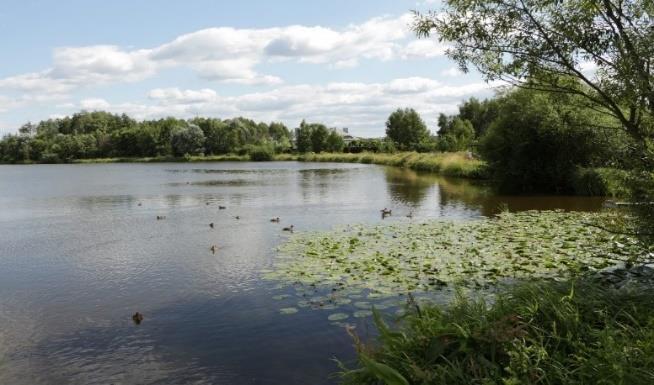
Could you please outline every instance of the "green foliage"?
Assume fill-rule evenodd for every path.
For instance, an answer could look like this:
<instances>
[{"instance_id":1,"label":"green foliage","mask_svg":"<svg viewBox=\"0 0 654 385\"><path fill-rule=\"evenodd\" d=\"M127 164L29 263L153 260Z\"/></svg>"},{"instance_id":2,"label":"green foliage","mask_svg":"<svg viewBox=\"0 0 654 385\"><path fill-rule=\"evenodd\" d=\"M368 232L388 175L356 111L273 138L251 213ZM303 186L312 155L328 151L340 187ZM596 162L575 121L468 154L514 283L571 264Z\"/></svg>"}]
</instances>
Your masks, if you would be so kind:
<instances>
[{"instance_id":1,"label":"green foliage","mask_svg":"<svg viewBox=\"0 0 654 385\"><path fill-rule=\"evenodd\" d=\"M572 180L578 167L600 167L605 166L620 153L620 148L613 146L619 131L607 129L604 135L596 135L596 127L606 124L604 116L587 109L579 108L578 97L518 89L503 95L499 101L500 105L497 116L480 142L479 151L488 163L493 176L498 182L501 189L505 191L569 193L573 191Z\"/></svg>"},{"instance_id":2,"label":"green foliage","mask_svg":"<svg viewBox=\"0 0 654 385\"><path fill-rule=\"evenodd\" d=\"M633 176L628 187L646 231L654 226L654 193L651 172L654 166L654 73L651 69L651 59L654 55L654 35L652 27L653 4L651 0L607 1L568 0L564 1L478 0L446 0L444 10L423 15L416 13L414 31L423 38L436 31L440 40L453 44L447 54L465 71L472 65L489 81L502 80L514 85L553 93L553 99L561 95L576 95L588 108L613 118L618 123L618 127L632 138L628 161ZM596 127L597 136L601 135L602 128ZM589 72L588 65L595 67Z\"/></svg>"},{"instance_id":3,"label":"green foliage","mask_svg":"<svg viewBox=\"0 0 654 385\"><path fill-rule=\"evenodd\" d=\"M414 149L420 143L425 141L429 136L429 132L424 122L416 111L412 109L406 108L394 111L389 117L386 123L386 136L390 139L402 150L409 150Z\"/></svg>"},{"instance_id":4,"label":"green foliage","mask_svg":"<svg viewBox=\"0 0 654 385\"><path fill-rule=\"evenodd\" d=\"M303 161L328 162L338 162L361 163L376 164L399 167L404 167L418 171L430 172L448 176L478 179L483 179L487 177L486 164L482 161L468 158L464 153L421 153L413 152L381 153L361 152L359 153L339 153L305 154L292 159Z\"/></svg>"},{"instance_id":5,"label":"green foliage","mask_svg":"<svg viewBox=\"0 0 654 385\"><path fill-rule=\"evenodd\" d=\"M137 122L125 115L115 115L104 112L82 112L69 117L42 121L35 125L30 123L21 127L18 135L7 135L0 142L0 163L26 163L37 162L52 163L76 161L81 159L138 157L151 159L160 159L199 154L213 155L235 153L250 145L272 145L274 151L281 152L288 151L291 147L291 134L282 123L263 124L244 118L225 120L205 118L195 118L189 121L172 118Z\"/></svg>"},{"instance_id":6,"label":"green foliage","mask_svg":"<svg viewBox=\"0 0 654 385\"><path fill-rule=\"evenodd\" d=\"M650 285L642 285L633 290L611 288L591 278L567 282L545 281L521 284L507 288L490 304L481 299L475 300L461 292L451 304L444 306L424 306L417 313L414 306L409 307L410 313L401 322L399 330L393 332L378 318L375 323L380 331L376 347L358 344L360 368L342 372L343 383L353 385L378 384L381 377L375 369L383 365L392 369L392 378L401 378L400 383L425 384L495 384L500 385L515 384L602 384L645 385L654 382L654 288Z\"/></svg>"},{"instance_id":7,"label":"green foliage","mask_svg":"<svg viewBox=\"0 0 654 385\"><path fill-rule=\"evenodd\" d=\"M275 262L274 269L264 278L278 280L283 284L296 287L301 285L342 295L352 292L370 291L376 295L367 298L381 298L416 292L436 291L455 284L472 288L487 288L509 279L540 277L565 278L589 269L601 269L620 262L637 263L646 261L649 250L631 236L611 234L600 228L604 224L622 218L614 214L599 214L553 211L528 211L517 213L501 213L495 218L459 222L453 221L401 222L377 226L351 225L328 232L295 234L277 249L283 257Z\"/></svg>"},{"instance_id":8,"label":"green foliage","mask_svg":"<svg viewBox=\"0 0 654 385\"><path fill-rule=\"evenodd\" d=\"M173 131L171 142L173 153L175 156L192 155L197 155L202 153L205 140L204 134L198 126L194 125L190 125L186 127L181 127Z\"/></svg>"},{"instance_id":9,"label":"green foliage","mask_svg":"<svg viewBox=\"0 0 654 385\"><path fill-rule=\"evenodd\" d=\"M325 150L329 152L335 152L339 153L343 151L345 144L343 137L333 130L328 136L325 143Z\"/></svg>"},{"instance_id":10,"label":"green foliage","mask_svg":"<svg viewBox=\"0 0 654 385\"><path fill-rule=\"evenodd\" d=\"M345 146L344 151L348 153L359 153L363 152L382 153L394 153L396 150L396 146L392 140L386 139L362 138L364 139L357 139L350 142Z\"/></svg>"},{"instance_id":11,"label":"green foliage","mask_svg":"<svg viewBox=\"0 0 654 385\"><path fill-rule=\"evenodd\" d=\"M296 148L299 153L305 153L310 152L319 153L324 151L337 152L341 152L345 145L345 143L341 135L334 129L328 129L325 125L317 123L308 124L303 120L300 125L295 131Z\"/></svg>"},{"instance_id":12,"label":"green foliage","mask_svg":"<svg viewBox=\"0 0 654 385\"><path fill-rule=\"evenodd\" d=\"M445 124L438 132L438 148L442 151L461 151L470 149L475 138L475 130L472 124L469 120L458 117L455 117Z\"/></svg>"},{"instance_id":13,"label":"green foliage","mask_svg":"<svg viewBox=\"0 0 654 385\"><path fill-rule=\"evenodd\" d=\"M274 155L275 153L273 148L269 145L259 145L255 146L251 146L248 148L248 152L250 160L255 161L270 161L274 159Z\"/></svg>"},{"instance_id":14,"label":"green foliage","mask_svg":"<svg viewBox=\"0 0 654 385\"><path fill-rule=\"evenodd\" d=\"M630 191L628 187L629 183L629 173L623 170L611 168L585 168L579 167L572 176L572 185L576 195L601 196L605 196L626 198L629 197Z\"/></svg>"},{"instance_id":15,"label":"green foliage","mask_svg":"<svg viewBox=\"0 0 654 385\"><path fill-rule=\"evenodd\" d=\"M312 151L316 153L320 153L326 149L327 139L329 135L329 132L325 125L319 124L311 124L311 137Z\"/></svg>"}]
</instances>

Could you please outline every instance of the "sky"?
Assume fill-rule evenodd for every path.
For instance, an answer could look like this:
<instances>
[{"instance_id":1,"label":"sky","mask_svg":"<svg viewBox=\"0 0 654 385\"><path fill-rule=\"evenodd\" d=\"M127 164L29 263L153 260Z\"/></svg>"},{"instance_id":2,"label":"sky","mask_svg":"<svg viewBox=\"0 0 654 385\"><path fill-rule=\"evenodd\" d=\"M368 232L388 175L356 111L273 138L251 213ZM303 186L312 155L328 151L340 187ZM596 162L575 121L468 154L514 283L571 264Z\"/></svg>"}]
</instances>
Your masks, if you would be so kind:
<instances>
[{"instance_id":1,"label":"sky","mask_svg":"<svg viewBox=\"0 0 654 385\"><path fill-rule=\"evenodd\" d=\"M444 55L448 43L440 43L437 38L419 39L410 31L411 10L439 10L438 0L331 0L327 1L263 0L220 1L212 0L111 0L23 0L0 7L0 45L4 52L0 67L0 134L13 133L24 123L65 116L83 110L101 110L127 114L139 120L173 116L181 118L204 116L226 119L241 116L263 121L280 121L293 128L303 119L341 128L347 127L353 135L366 137L383 136L387 117L394 109L409 107L419 112L431 130L435 131L438 113L455 113L460 102L472 96L483 98L493 95L492 87L474 72L464 74Z\"/></svg>"}]
</instances>

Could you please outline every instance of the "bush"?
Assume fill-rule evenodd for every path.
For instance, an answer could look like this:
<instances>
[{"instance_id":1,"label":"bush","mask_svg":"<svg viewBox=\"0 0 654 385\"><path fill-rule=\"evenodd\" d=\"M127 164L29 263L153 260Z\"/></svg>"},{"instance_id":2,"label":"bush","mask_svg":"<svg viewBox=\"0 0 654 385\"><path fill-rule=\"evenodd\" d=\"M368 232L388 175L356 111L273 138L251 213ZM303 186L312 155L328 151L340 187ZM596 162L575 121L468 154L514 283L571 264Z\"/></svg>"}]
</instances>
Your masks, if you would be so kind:
<instances>
[{"instance_id":1,"label":"bush","mask_svg":"<svg viewBox=\"0 0 654 385\"><path fill-rule=\"evenodd\" d=\"M502 191L571 193L575 190L571 184L574 174L578 167L596 167L604 165L613 157L617 147L613 144L616 135L608 131L606 135L599 135L594 127L609 125L609 123L602 121L605 117L587 109L579 108L577 101L573 97L547 94L528 90L515 90L504 96L501 100L498 116L490 126L486 134L481 140L479 150L488 164Z\"/></svg>"},{"instance_id":2,"label":"bush","mask_svg":"<svg viewBox=\"0 0 654 385\"><path fill-rule=\"evenodd\" d=\"M268 146L261 145L259 146L252 146L249 150L249 157L251 161L272 161L274 158L274 151Z\"/></svg>"},{"instance_id":3,"label":"bush","mask_svg":"<svg viewBox=\"0 0 654 385\"><path fill-rule=\"evenodd\" d=\"M625 198L629 196L628 185L628 172L623 170L607 168L583 168L579 167L573 175L571 182L576 195L599 196L608 196Z\"/></svg>"}]
</instances>

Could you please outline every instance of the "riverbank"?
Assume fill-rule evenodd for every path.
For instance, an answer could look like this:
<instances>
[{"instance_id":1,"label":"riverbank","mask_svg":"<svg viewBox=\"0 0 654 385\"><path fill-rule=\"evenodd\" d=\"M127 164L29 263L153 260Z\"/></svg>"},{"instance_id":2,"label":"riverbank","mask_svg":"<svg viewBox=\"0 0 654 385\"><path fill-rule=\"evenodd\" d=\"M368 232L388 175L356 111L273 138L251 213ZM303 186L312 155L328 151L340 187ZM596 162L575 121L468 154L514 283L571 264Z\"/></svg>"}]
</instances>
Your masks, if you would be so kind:
<instances>
[{"instance_id":1,"label":"riverbank","mask_svg":"<svg viewBox=\"0 0 654 385\"><path fill-rule=\"evenodd\" d=\"M372 153L364 152L359 154L343 153L336 153L278 154L273 156L272 160L277 161L326 162L357 163L374 164L406 168L418 171L430 172L446 176L459 177L475 179L483 179L487 178L486 163L482 160L471 158L462 152L452 153L418 153L414 152L386 153ZM118 158L79 159L72 162L85 164L94 163L118 163L137 162L141 163L160 162L209 162L232 161L252 161L249 155L225 154L227 155L203 156L169 157Z\"/></svg>"},{"instance_id":2,"label":"riverbank","mask_svg":"<svg viewBox=\"0 0 654 385\"><path fill-rule=\"evenodd\" d=\"M545 280L513 286L500 293L492 304L460 294L451 304L439 306L408 305L408 313L397 327L388 327L377 313L375 319L379 335L377 344L364 344L355 336L358 357L358 369L342 370L343 383L349 385L398 384L568 384L572 385L597 383L646 385L654 383L654 287L652 281L654 269L643 267L638 274L650 281L619 288L593 276L564 282Z\"/></svg>"},{"instance_id":3,"label":"riverbank","mask_svg":"<svg viewBox=\"0 0 654 385\"><path fill-rule=\"evenodd\" d=\"M361 153L327 153L281 154L271 155L270 161L328 162L374 164L404 168L446 176L481 180L491 178L485 161L468 156L465 152L441 153L419 153L415 152L377 153L363 152ZM587 196L605 196L617 198L626 198L629 193L625 187L628 174L622 170L606 168L579 168L575 174L571 176L574 195ZM254 161L251 155L226 154L222 155L174 157L170 156L97 158L72 160L71 163L82 164L109 163L139 163L192 162L241 162Z\"/></svg>"}]
</instances>

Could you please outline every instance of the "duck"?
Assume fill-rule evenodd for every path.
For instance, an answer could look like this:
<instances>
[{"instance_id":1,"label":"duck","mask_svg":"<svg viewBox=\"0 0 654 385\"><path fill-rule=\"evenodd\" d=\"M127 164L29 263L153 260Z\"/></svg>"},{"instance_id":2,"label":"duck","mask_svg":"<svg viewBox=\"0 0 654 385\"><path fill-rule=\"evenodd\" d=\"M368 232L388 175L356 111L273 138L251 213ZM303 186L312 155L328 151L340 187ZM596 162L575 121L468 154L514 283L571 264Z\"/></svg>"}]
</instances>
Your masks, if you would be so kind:
<instances>
[{"instance_id":1,"label":"duck","mask_svg":"<svg viewBox=\"0 0 654 385\"><path fill-rule=\"evenodd\" d=\"M280 222L280 218L279 217L275 217L271 219L270 218L270 222L278 223Z\"/></svg>"},{"instance_id":2,"label":"duck","mask_svg":"<svg viewBox=\"0 0 654 385\"><path fill-rule=\"evenodd\" d=\"M219 210L223 210L226 209L226 206L223 206L219 205L218 208Z\"/></svg>"},{"instance_id":3,"label":"duck","mask_svg":"<svg viewBox=\"0 0 654 385\"><path fill-rule=\"evenodd\" d=\"M137 312L132 315L132 319L135 324L138 325L143 321L144 317L140 312Z\"/></svg>"},{"instance_id":4,"label":"duck","mask_svg":"<svg viewBox=\"0 0 654 385\"><path fill-rule=\"evenodd\" d=\"M159 216L159 215L155 218L158 220L162 220L166 218L165 216Z\"/></svg>"},{"instance_id":5,"label":"duck","mask_svg":"<svg viewBox=\"0 0 654 385\"><path fill-rule=\"evenodd\" d=\"M142 206L142 203L140 202L136 205L138 206Z\"/></svg>"},{"instance_id":6,"label":"duck","mask_svg":"<svg viewBox=\"0 0 654 385\"><path fill-rule=\"evenodd\" d=\"M215 253L218 248L216 245L212 245L210 248L211 252L215 254Z\"/></svg>"},{"instance_id":7,"label":"duck","mask_svg":"<svg viewBox=\"0 0 654 385\"><path fill-rule=\"evenodd\" d=\"M240 220L240 215L239 217L238 215L234 217L236 220Z\"/></svg>"},{"instance_id":8,"label":"duck","mask_svg":"<svg viewBox=\"0 0 654 385\"><path fill-rule=\"evenodd\" d=\"M384 215L390 215L392 214L392 210L387 208L383 208L385 209L380 210L383 216Z\"/></svg>"},{"instance_id":9,"label":"duck","mask_svg":"<svg viewBox=\"0 0 654 385\"><path fill-rule=\"evenodd\" d=\"M284 227L282 230L284 231L293 232L294 228L294 225L290 225L289 227Z\"/></svg>"},{"instance_id":10,"label":"duck","mask_svg":"<svg viewBox=\"0 0 654 385\"><path fill-rule=\"evenodd\" d=\"M405 216L408 218L413 218L413 211L411 211Z\"/></svg>"},{"instance_id":11,"label":"duck","mask_svg":"<svg viewBox=\"0 0 654 385\"><path fill-rule=\"evenodd\" d=\"M214 226L214 223L213 222L209 224L210 228L212 228L213 230Z\"/></svg>"}]
</instances>

